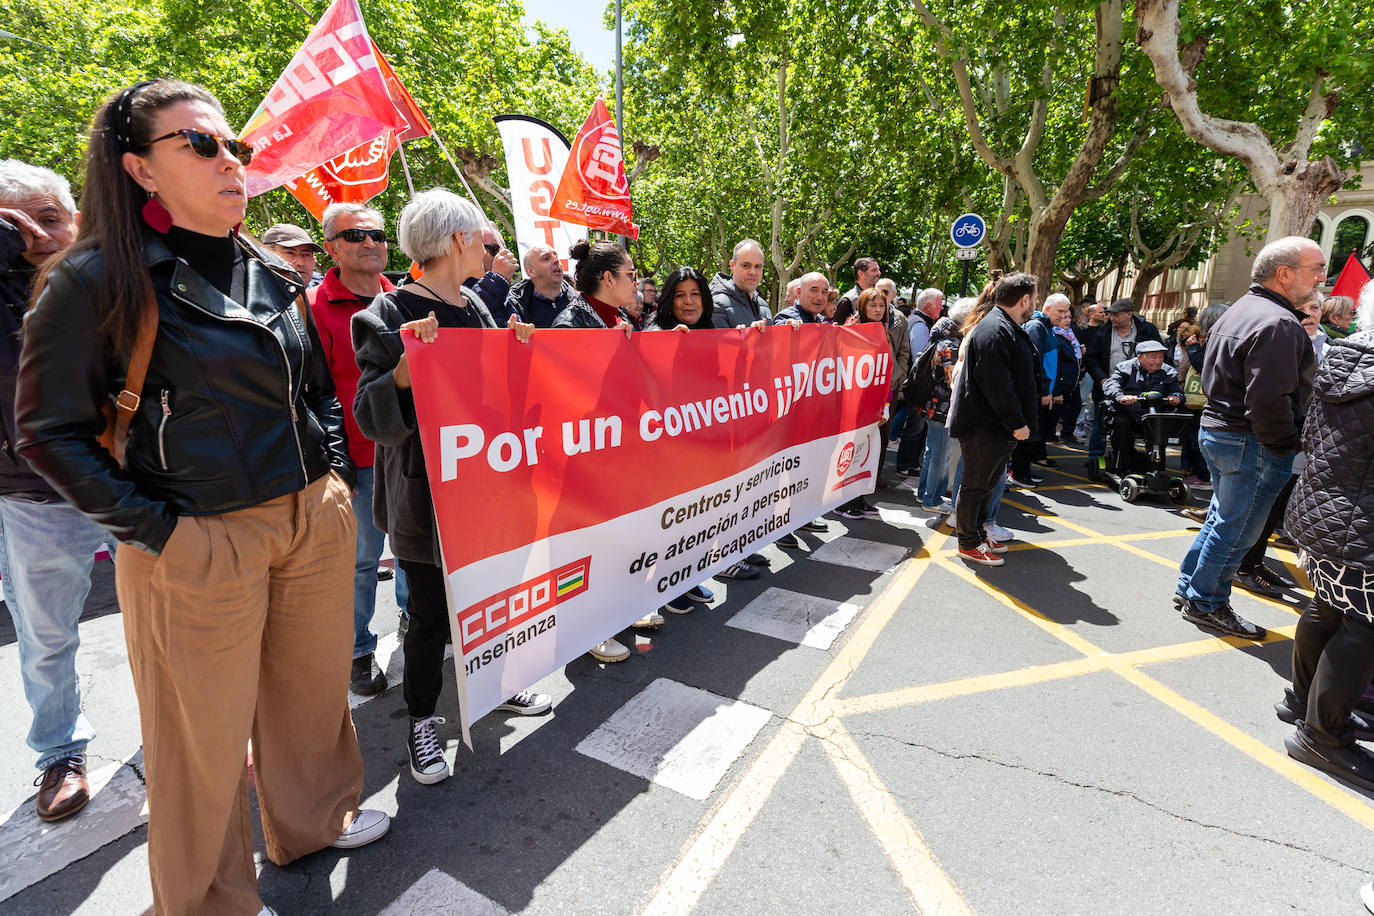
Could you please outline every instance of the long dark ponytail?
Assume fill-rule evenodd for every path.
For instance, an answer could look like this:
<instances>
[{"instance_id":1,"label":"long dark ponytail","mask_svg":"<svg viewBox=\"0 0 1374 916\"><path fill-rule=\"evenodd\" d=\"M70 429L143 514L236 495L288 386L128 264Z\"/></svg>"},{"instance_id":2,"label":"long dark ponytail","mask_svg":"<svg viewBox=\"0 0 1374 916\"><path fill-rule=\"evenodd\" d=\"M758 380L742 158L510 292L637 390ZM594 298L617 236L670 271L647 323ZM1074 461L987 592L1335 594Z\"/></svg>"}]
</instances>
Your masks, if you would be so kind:
<instances>
[{"instance_id":1,"label":"long dark ponytail","mask_svg":"<svg viewBox=\"0 0 1374 916\"><path fill-rule=\"evenodd\" d=\"M112 95L98 108L92 121L85 160L80 223L76 240L68 250L49 261L35 283L33 297L35 302L45 287L48 274L68 259L90 250L101 255L103 275L99 286L92 291L103 319L99 330L107 340L110 354L119 358L129 353L137 336L141 311L153 291L142 244L146 225L140 213L149 196L123 169L123 153L141 151L151 138L157 111L180 102L206 103L222 114L222 107L215 97L199 86L174 80L158 80L135 85Z\"/></svg>"},{"instance_id":2,"label":"long dark ponytail","mask_svg":"<svg viewBox=\"0 0 1374 916\"><path fill-rule=\"evenodd\" d=\"M622 246L613 242L599 242L593 243L584 239L574 243L569 252L570 257L577 261L574 277L574 283L578 291L586 295L595 295L601 289L601 278L605 272L615 272L634 265L628 253Z\"/></svg>"}]
</instances>

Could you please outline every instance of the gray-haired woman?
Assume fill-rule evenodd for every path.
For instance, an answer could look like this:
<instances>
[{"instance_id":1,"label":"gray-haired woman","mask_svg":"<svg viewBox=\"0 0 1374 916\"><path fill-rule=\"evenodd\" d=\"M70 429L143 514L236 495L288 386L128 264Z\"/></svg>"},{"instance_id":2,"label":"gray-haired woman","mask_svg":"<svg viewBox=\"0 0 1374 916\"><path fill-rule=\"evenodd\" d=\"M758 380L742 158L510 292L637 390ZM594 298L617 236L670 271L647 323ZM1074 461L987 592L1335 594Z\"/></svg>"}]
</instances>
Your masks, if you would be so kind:
<instances>
[{"instance_id":1,"label":"gray-haired woman","mask_svg":"<svg viewBox=\"0 0 1374 916\"><path fill-rule=\"evenodd\" d=\"M1276 708L1280 718L1297 726L1285 743L1289 756L1366 790L1374 789L1374 756L1356 741L1374 739L1374 721L1354 708L1374 676L1374 489L1367 485L1374 474L1374 283L1363 289L1358 332L1330 343L1315 378L1312 404L1303 432L1303 447L1309 457L1292 496L1286 520L1287 533L1301 546L1300 561L1316 592L1297 625L1292 656L1293 684Z\"/></svg>"},{"instance_id":2,"label":"gray-haired woman","mask_svg":"<svg viewBox=\"0 0 1374 916\"><path fill-rule=\"evenodd\" d=\"M379 295L368 308L352 317L352 339L361 374L353 409L361 432L377 444L373 512L376 525L388 533L392 549L409 582L408 614L411 621L404 638L404 696L409 714L408 748L412 776L421 783L436 784L451 773L434 727L446 721L434 714L442 684L445 645L449 630L444 571L437 550L436 522L424 466L403 335L409 333L426 343L433 343L440 327L493 329L497 326L478 294L463 286L465 280L484 275L482 229L486 221L476 206L444 188L418 193L400 214L399 243L404 253L425 270L422 279ZM550 709L549 697L525 690L497 708L528 716ZM520 341L527 342L535 326L510 318L508 324Z\"/></svg>"}]
</instances>

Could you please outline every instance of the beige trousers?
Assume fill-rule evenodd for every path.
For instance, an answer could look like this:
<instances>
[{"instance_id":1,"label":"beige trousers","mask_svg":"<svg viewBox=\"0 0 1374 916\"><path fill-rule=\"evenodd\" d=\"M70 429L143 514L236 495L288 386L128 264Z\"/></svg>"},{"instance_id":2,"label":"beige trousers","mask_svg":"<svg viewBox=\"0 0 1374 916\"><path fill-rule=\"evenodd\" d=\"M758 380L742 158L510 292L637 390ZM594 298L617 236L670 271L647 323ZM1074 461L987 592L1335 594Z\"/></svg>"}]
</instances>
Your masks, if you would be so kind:
<instances>
[{"instance_id":1,"label":"beige trousers","mask_svg":"<svg viewBox=\"0 0 1374 916\"><path fill-rule=\"evenodd\" d=\"M268 857L281 865L333 843L357 813L363 781L363 764L347 701L353 631L353 579L355 527L348 486L332 472L296 493L223 515L181 517L160 557L123 544L116 553L116 582L140 712L149 809L149 862L157 914L256 914L261 908L253 859L246 754L251 737L255 776Z\"/></svg>"}]
</instances>

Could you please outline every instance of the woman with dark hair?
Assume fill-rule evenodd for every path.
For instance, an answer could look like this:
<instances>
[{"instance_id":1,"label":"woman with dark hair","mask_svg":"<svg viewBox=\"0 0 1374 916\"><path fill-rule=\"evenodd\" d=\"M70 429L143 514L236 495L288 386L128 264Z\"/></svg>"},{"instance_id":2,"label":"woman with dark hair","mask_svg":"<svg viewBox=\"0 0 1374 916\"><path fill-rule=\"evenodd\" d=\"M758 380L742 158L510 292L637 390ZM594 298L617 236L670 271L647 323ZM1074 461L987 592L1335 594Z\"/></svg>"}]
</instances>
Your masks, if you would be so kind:
<instances>
[{"instance_id":1,"label":"woman with dark hair","mask_svg":"<svg viewBox=\"0 0 1374 916\"><path fill-rule=\"evenodd\" d=\"M713 301L707 280L693 267L680 267L671 273L666 280L660 294L660 306L649 325L648 330L677 330L685 332L692 329L713 329Z\"/></svg>"},{"instance_id":2,"label":"woman with dark hair","mask_svg":"<svg viewBox=\"0 0 1374 916\"><path fill-rule=\"evenodd\" d=\"M95 115L86 160L85 206L77 240L40 278L28 323L17 389L18 449L67 500L117 537L116 584L140 712L150 820L148 856L158 913L259 913L252 847L246 754L250 740L268 858L282 865L327 846L356 847L381 837L390 826L386 814L358 810L364 767L347 703L352 637L352 564L355 524L349 501L354 471L345 445L341 410L294 272L236 232L245 212L245 170L252 148L233 137L217 99L199 87L166 79L136 84L108 99ZM116 394L127 424L127 448L102 446L107 409ZM128 378L147 366L142 386Z\"/></svg>"},{"instance_id":3,"label":"woman with dark hair","mask_svg":"<svg viewBox=\"0 0 1374 916\"><path fill-rule=\"evenodd\" d=\"M569 256L577 262L573 284L581 295L571 300L554 320L553 328L599 329L616 328L632 333L633 327L619 312L632 307L637 293L637 272L629 255L621 245L610 242L591 243L587 240L580 240L570 248Z\"/></svg>"},{"instance_id":4,"label":"woman with dark hair","mask_svg":"<svg viewBox=\"0 0 1374 916\"><path fill-rule=\"evenodd\" d=\"M851 308L849 299L840 299L836 313L836 324L853 325L867 323L881 323L886 331L888 327L888 307L885 295L875 287L861 292ZM864 496L858 496L840 506L835 513L845 518L855 519L880 515L878 509ZM884 419L880 427L880 455L886 451L888 420ZM905 330L901 334L905 340ZM900 370L894 369L894 375Z\"/></svg>"}]
</instances>

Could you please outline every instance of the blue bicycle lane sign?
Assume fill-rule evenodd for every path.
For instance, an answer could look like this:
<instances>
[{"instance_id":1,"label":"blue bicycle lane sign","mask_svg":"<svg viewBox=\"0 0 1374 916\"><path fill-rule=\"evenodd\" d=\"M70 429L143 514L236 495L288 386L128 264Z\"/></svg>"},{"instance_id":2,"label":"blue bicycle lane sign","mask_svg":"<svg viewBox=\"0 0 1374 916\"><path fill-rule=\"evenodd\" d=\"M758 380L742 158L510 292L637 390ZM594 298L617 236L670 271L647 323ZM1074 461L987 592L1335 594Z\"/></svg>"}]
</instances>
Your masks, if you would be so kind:
<instances>
[{"instance_id":1,"label":"blue bicycle lane sign","mask_svg":"<svg viewBox=\"0 0 1374 916\"><path fill-rule=\"evenodd\" d=\"M983 238L986 232L986 226L982 217L974 213L966 213L955 219L950 228L950 236L956 246L963 248L976 246Z\"/></svg>"}]
</instances>

